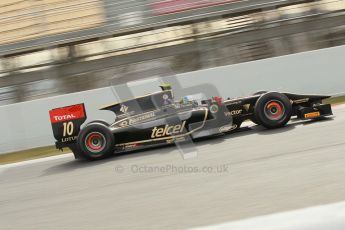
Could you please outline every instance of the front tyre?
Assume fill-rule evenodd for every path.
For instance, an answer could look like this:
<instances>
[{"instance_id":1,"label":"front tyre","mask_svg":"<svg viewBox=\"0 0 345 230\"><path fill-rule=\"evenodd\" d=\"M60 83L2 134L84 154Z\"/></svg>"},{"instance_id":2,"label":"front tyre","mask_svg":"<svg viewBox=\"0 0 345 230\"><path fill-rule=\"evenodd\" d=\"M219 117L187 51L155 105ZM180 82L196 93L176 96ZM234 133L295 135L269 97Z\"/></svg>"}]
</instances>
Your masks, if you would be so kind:
<instances>
[{"instance_id":1,"label":"front tyre","mask_svg":"<svg viewBox=\"0 0 345 230\"><path fill-rule=\"evenodd\" d=\"M114 150L115 142L114 137L110 129L103 124L99 123L91 123L82 129L79 134L77 141L79 147L83 156L87 159L92 160L101 159L113 154Z\"/></svg>"},{"instance_id":2,"label":"front tyre","mask_svg":"<svg viewBox=\"0 0 345 230\"><path fill-rule=\"evenodd\" d=\"M268 92L270 93L263 94L257 101L254 108L255 120L261 125L269 129L277 128L283 126L290 120L292 112L292 106L290 101L287 96L283 94L275 92Z\"/></svg>"}]
</instances>

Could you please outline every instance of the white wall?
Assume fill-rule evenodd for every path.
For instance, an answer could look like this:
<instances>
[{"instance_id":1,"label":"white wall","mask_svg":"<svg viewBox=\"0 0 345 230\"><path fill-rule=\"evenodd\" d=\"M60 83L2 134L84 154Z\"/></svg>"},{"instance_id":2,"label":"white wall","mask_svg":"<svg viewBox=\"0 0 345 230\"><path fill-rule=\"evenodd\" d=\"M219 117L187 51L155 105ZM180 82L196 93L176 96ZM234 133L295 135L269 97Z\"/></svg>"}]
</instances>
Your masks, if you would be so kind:
<instances>
[{"instance_id":1,"label":"white wall","mask_svg":"<svg viewBox=\"0 0 345 230\"><path fill-rule=\"evenodd\" d=\"M263 89L294 92L299 93L328 94L332 95L345 92L345 46L340 46L331 48L250 62L198 71L177 75L177 79L183 88L190 87L197 85L211 83L215 85L221 96L226 97L231 97L244 96ZM113 92L110 88L103 88L94 90L54 97L0 107L0 153L54 144L48 113L49 109L84 102L86 105L88 120L99 119L104 119L110 121L114 120L114 115L110 112L97 110L100 106L116 102L116 98ZM145 86L134 90L136 95L143 93L147 93L153 90L158 91L157 85L151 84L145 84ZM200 89L194 87L194 91Z\"/></svg>"}]
</instances>

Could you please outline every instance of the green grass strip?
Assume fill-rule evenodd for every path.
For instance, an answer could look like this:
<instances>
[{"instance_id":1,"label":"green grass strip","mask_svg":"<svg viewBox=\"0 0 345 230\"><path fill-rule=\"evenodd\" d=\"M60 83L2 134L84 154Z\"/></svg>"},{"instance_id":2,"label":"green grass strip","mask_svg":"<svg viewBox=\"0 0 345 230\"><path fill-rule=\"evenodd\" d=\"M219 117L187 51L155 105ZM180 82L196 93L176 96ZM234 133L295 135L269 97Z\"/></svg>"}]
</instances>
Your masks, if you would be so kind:
<instances>
[{"instance_id":1,"label":"green grass strip","mask_svg":"<svg viewBox=\"0 0 345 230\"><path fill-rule=\"evenodd\" d=\"M52 156L64 154L65 154L71 151L66 151L66 150L63 152L55 148L55 146L49 146L45 147L42 147L25 150L13 152L2 154L0 154L0 165L5 164L12 163L29 160L35 159Z\"/></svg>"}]
</instances>

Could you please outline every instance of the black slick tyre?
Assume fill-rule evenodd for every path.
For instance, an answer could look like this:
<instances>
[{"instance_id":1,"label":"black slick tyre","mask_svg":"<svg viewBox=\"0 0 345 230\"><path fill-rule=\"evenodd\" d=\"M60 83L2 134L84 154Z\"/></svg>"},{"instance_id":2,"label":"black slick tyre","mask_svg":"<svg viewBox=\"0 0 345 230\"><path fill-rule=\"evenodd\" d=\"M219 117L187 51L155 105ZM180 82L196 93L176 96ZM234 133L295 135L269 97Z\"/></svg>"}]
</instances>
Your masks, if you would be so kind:
<instances>
[{"instance_id":1,"label":"black slick tyre","mask_svg":"<svg viewBox=\"0 0 345 230\"><path fill-rule=\"evenodd\" d=\"M290 101L286 95L276 92L270 92L260 96L255 105L254 110L254 120L261 125L269 129L278 128L284 126L290 120L292 112L292 106Z\"/></svg>"},{"instance_id":2,"label":"black slick tyre","mask_svg":"<svg viewBox=\"0 0 345 230\"><path fill-rule=\"evenodd\" d=\"M77 141L78 146L83 157L89 160L93 160L102 159L111 155L114 151L115 142L114 137L110 129L103 124L99 123L93 123L89 124L81 130L78 136Z\"/></svg>"}]
</instances>

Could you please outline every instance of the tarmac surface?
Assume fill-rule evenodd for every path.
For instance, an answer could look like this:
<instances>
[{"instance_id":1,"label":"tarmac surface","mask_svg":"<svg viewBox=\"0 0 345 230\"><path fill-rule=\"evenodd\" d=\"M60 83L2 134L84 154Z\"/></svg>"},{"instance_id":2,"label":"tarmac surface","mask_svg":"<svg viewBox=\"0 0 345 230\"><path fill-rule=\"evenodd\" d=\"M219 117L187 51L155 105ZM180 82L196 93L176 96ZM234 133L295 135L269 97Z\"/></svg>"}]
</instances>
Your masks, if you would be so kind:
<instances>
[{"instance_id":1,"label":"tarmac surface","mask_svg":"<svg viewBox=\"0 0 345 230\"><path fill-rule=\"evenodd\" d=\"M293 121L283 128L275 130L266 130L258 126L253 126L234 134L222 136L196 142L197 156L184 161L179 150L173 146L118 156L95 162L75 161L72 155L35 162L0 167L0 229L7 229L140 229L184 229L210 225L268 214L343 201L345 200L345 108L335 108L335 117L316 122Z\"/></svg>"}]
</instances>

